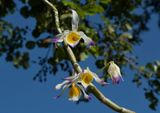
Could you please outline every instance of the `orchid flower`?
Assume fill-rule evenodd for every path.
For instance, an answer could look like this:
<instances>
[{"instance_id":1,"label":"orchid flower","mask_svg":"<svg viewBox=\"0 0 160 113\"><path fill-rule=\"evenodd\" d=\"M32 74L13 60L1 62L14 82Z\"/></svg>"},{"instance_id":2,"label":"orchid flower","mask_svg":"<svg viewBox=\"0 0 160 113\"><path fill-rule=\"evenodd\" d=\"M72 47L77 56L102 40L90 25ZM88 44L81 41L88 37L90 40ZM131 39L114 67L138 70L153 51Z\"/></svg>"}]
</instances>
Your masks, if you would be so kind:
<instances>
[{"instance_id":1,"label":"orchid flower","mask_svg":"<svg viewBox=\"0 0 160 113\"><path fill-rule=\"evenodd\" d=\"M81 74L80 72L80 77L82 85L86 88L89 86L87 85L90 85L92 83L93 79L98 83L104 85L108 84L107 83L100 79L96 73L91 72L89 68L87 66L87 70L86 68Z\"/></svg>"},{"instance_id":2,"label":"orchid flower","mask_svg":"<svg viewBox=\"0 0 160 113\"><path fill-rule=\"evenodd\" d=\"M83 33L85 32L79 31L78 32L78 28L79 18L77 12L75 10L71 10L72 12L72 29L71 31L67 30L64 31L64 32L57 35L56 38L53 39L53 42L57 43L58 42L63 42L65 40L67 43L68 44L72 47L75 47L79 42L81 38L83 39L85 44L91 46L89 45L93 45L95 43L91 40L92 39L88 37Z\"/></svg>"},{"instance_id":3,"label":"orchid flower","mask_svg":"<svg viewBox=\"0 0 160 113\"><path fill-rule=\"evenodd\" d=\"M111 78L113 83L119 83L121 79L123 81L124 81L121 74L120 69L117 64L114 63L114 61L110 61L109 64L108 72Z\"/></svg>"},{"instance_id":4,"label":"orchid flower","mask_svg":"<svg viewBox=\"0 0 160 113\"><path fill-rule=\"evenodd\" d=\"M97 83L98 83L102 85L104 85L109 84L105 82L101 79L100 79L96 73L90 71L90 70L87 66L87 69L86 69L73 78L73 77L74 76L65 78L65 80L69 80L72 81L70 80L78 81L79 84L80 82L85 89L89 86L87 85L90 85L94 79Z\"/></svg>"},{"instance_id":5,"label":"orchid flower","mask_svg":"<svg viewBox=\"0 0 160 113\"><path fill-rule=\"evenodd\" d=\"M90 97L85 91L84 87L79 84L78 83L78 76L80 76L75 73L76 74L68 78L64 81L61 83L56 85L55 88L57 90L61 89L62 87L62 93L55 98L57 98L61 96L67 87L68 89L69 87L69 95L68 93L69 97L69 100L72 101L78 101L83 94L83 96L84 98L89 100L90 98Z\"/></svg>"}]
</instances>

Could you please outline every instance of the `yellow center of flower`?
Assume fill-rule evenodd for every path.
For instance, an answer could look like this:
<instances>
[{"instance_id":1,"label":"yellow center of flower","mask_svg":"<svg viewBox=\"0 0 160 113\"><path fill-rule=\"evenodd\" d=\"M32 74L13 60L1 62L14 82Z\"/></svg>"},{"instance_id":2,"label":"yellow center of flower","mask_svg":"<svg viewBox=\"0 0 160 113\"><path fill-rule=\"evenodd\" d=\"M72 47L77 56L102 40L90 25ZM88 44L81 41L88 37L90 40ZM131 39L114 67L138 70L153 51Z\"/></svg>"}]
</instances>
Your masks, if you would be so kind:
<instances>
[{"instance_id":1,"label":"yellow center of flower","mask_svg":"<svg viewBox=\"0 0 160 113\"><path fill-rule=\"evenodd\" d=\"M80 96L80 89L74 84L76 83L72 83L69 93L69 97L75 97Z\"/></svg>"},{"instance_id":2,"label":"yellow center of flower","mask_svg":"<svg viewBox=\"0 0 160 113\"><path fill-rule=\"evenodd\" d=\"M82 82L83 82L88 85L89 84L93 81L93 77L91 72L85 72L87 73L83 73L81 76L81 78Z\"/></svg>"},{"instance_id":3,"label":"yellow center of flower","mask_svg":"<svg viewBox=\"0 0 160 113\"><path fill-rule=\"evenodd\" d=\"M78 41L79 41L81 37L80 36L80 35L75 32L70 32L66 38L66 39L69 44L74 44Z\"/></svg>"}]
</instances>

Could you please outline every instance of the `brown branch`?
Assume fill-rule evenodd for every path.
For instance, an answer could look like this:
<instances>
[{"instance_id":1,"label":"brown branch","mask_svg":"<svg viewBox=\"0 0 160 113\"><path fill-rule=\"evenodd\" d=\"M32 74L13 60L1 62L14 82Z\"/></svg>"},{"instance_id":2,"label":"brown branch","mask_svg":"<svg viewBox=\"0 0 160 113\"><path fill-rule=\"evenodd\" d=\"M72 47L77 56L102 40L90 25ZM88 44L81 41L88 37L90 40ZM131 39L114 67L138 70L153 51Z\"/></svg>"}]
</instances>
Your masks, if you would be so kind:
<instances>
[{"instance_id":1,"label":"brown branch","mask_svg":"<svg viewBox=\"0 0 160 113\"><path fill-rule=\"evenodd\" d=\"M119 112L120 113L135 113L135 112L128 109L122 107L118 105L103 95L104 94L100 92L100 91L96 88L97 87L92 84L88 86L87 90L90 94L91 93L101 102L115 111Z\"/></svg>"},{"instance_id":2,"label":"brown branch","mask_svg":"<svg viewBox=\"0 0 160 113\"><path fill-rule=\"evenodd\" d=\"M121 107L115 103L113 102L102 94L101 91L100 91L92 84L90 85L89 85L87 89L88 91L89 92L93 94L97 99L105 105L118 112L123 113L135 113L135 112L122 107ZM77 62L76 58L73 52L69 46L64 39L64 44L69 56L73 66L75 70L76 70L79 74L82 70L80 66ZM60 34L61 32L62 34L61 28L60 30L59 22L58 11L55 6L48 1L49 0L44 0L45 3L52 8L55 14L55 18L56 26Z\"/></svg>"}]
</instances>

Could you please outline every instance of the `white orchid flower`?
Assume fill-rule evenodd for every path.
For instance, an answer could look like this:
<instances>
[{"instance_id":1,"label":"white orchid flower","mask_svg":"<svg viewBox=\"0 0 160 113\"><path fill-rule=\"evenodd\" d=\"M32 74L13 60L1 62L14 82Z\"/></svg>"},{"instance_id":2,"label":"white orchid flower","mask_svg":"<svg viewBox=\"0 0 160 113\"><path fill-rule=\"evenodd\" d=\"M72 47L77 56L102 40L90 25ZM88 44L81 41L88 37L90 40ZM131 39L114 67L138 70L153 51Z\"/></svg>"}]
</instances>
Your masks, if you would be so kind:
<instances>
[{"instance_id":1,"label":"white orchid flower","mask_svg":"<svg viewBox=\"0 0 160 113\"><path fill-rule=\"evenodd\" d=\"M111 78L113 83L119 83L121 79L123 81L124 81L121 74L120 69L117 64L114 63L114 61L110 61L109 64L108 72Z\"/></svg>"},{"instance_id":2,"label":"white orchid flower","mask_svg":"<svg viewBox=\"0 0 160 113\"><path fill-rule=\"evenodd\" d=\"M89 45L94 45L94 42L90 39L92 38L87 37L82 31L78 31L78 27L79 19L77 12L75 10L71 10L72 12L72 29L71 31L67 30L66 30L62 33L57 35L53 40L53 42L57 43L58 42L63 42L64 40L72 47L74 47L79 43L80 39L83 39L85 44L91 46Z\"/></svg>"},{"instance_id":3,"label":"white orchid flower","mask_svg":"<svg viewBox=\"0 0 160 113\"><path fill-rule=\"evenodd\" d=\"M69 95L68 93L69 97L69 100L72 101L78 101L83 94L83 97L88 100L90 99L90 96L86 93L84 87L79 84L78 83L78 77L79 75L75 73L73 76L65 78L65 80L61 83L56 85L55 88L57 90L62 89L62 92L57 96L54 98L59 98L64 92L68 87L69 89Z\"/></svg>"},{"instance_id":4,"label":"white orchid flower","mask_svg":"<svg viewBox=\"0 0 160 113\"><path fill-rule=\"evenodd\" d=\"M87 88L89 84L90 85L92 83L93 79L98 83L104 85L108 84L105 82L101 79L100 79L96 73L91 72L89 68L87 66L87 70L86 68L81 74L80 72L80 81L84 87L85 88Z\"/></svg>"}]
</instances>

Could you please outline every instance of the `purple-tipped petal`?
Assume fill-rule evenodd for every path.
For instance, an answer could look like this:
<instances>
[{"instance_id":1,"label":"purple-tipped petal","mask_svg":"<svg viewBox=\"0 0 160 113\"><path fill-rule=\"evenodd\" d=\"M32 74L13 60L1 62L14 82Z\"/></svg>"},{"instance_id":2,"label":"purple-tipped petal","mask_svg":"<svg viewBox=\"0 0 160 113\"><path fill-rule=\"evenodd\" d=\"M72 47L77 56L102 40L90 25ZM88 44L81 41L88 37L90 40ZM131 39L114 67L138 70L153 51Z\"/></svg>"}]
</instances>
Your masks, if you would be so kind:
<instances>
[{"instance_id":1,"label":"purple-tipped petal","mask_svg":"<svg viewBox=\"0 0 160 113\"><path fill-rule=\"evenodd\" d=\"M99 83L104 86L105 86L109 84L110 83L108 83L103 80Z\"/></svg>"},{"instance_id":2,"label":"purple-tipped petal","mask_svg":"<svg viewBox=\"0 0 160 113\"><path fill-rule=\"evenodd\" d=\"M87 35L86 37L86 34L85 34L81 31L80 30L79 34L84 41L84 43L88 46L92 45L94 43L91 38L90 39Z\"/></svg>"},{"instance_id":3,"label":"purple-tipped petal","mask_svg":"<svg viewBox=\"0 0 160 113\"><path fill-rule=\"evenodd\" d=\"M121 80L122 82L123 80L121 76L117 76L112 78L112 83L115 84L119 84Z\"/></svg>"},{"instance_id":4,"label":"purple-tipped petal","mask_svg":"<svg viewBox=\"0 0 160 113\"><path fill-rule=\"evenodd\" d=\"M87 96L89 97L85 98L90 101L91 99L92 101L92 99L90 95Z\"/></svg>"},{"instance_id":5,"label":"purple-tipped petal","mask_svg":"<svg viewBox=\"0 0 160 113\"><path fill-rule=\"evenodd\" d=\"M58 38L56 37L52 39L52 42L55 43L62 42L64 40L62 38Z\"/></svg>"},{"instance_id":6,"label":"purple-tipped petal","mask_svg":"<svg viewBox=\"0 0 160 113\"><path fill-rule=\"evenodd\" d=\"M94 41L90 40L92 41L90 41L88 46L91 47L89 46L94 46L95 45Z\"/></svg>"},{"instance_id":7,"label":"purple-tipped petal","mask_svg":"<svg viewBox=\"0 0 160 113\"><path fill-rule=\"evenodd\" d=\"M64 80L69 80L69 81L73 79L70 75L69 77L66 77L62 79Z\"/></svg>"},{"instance_id":8,"label":"purple-tipped petal","mask_svg":"<svg viewBox=\"0 0 160 113\"><path fill-rule=\"evenodd\" d=\"M57 43L59 38L54 38L53 37L52 42Z\"/></svg>"}]
</instances>

